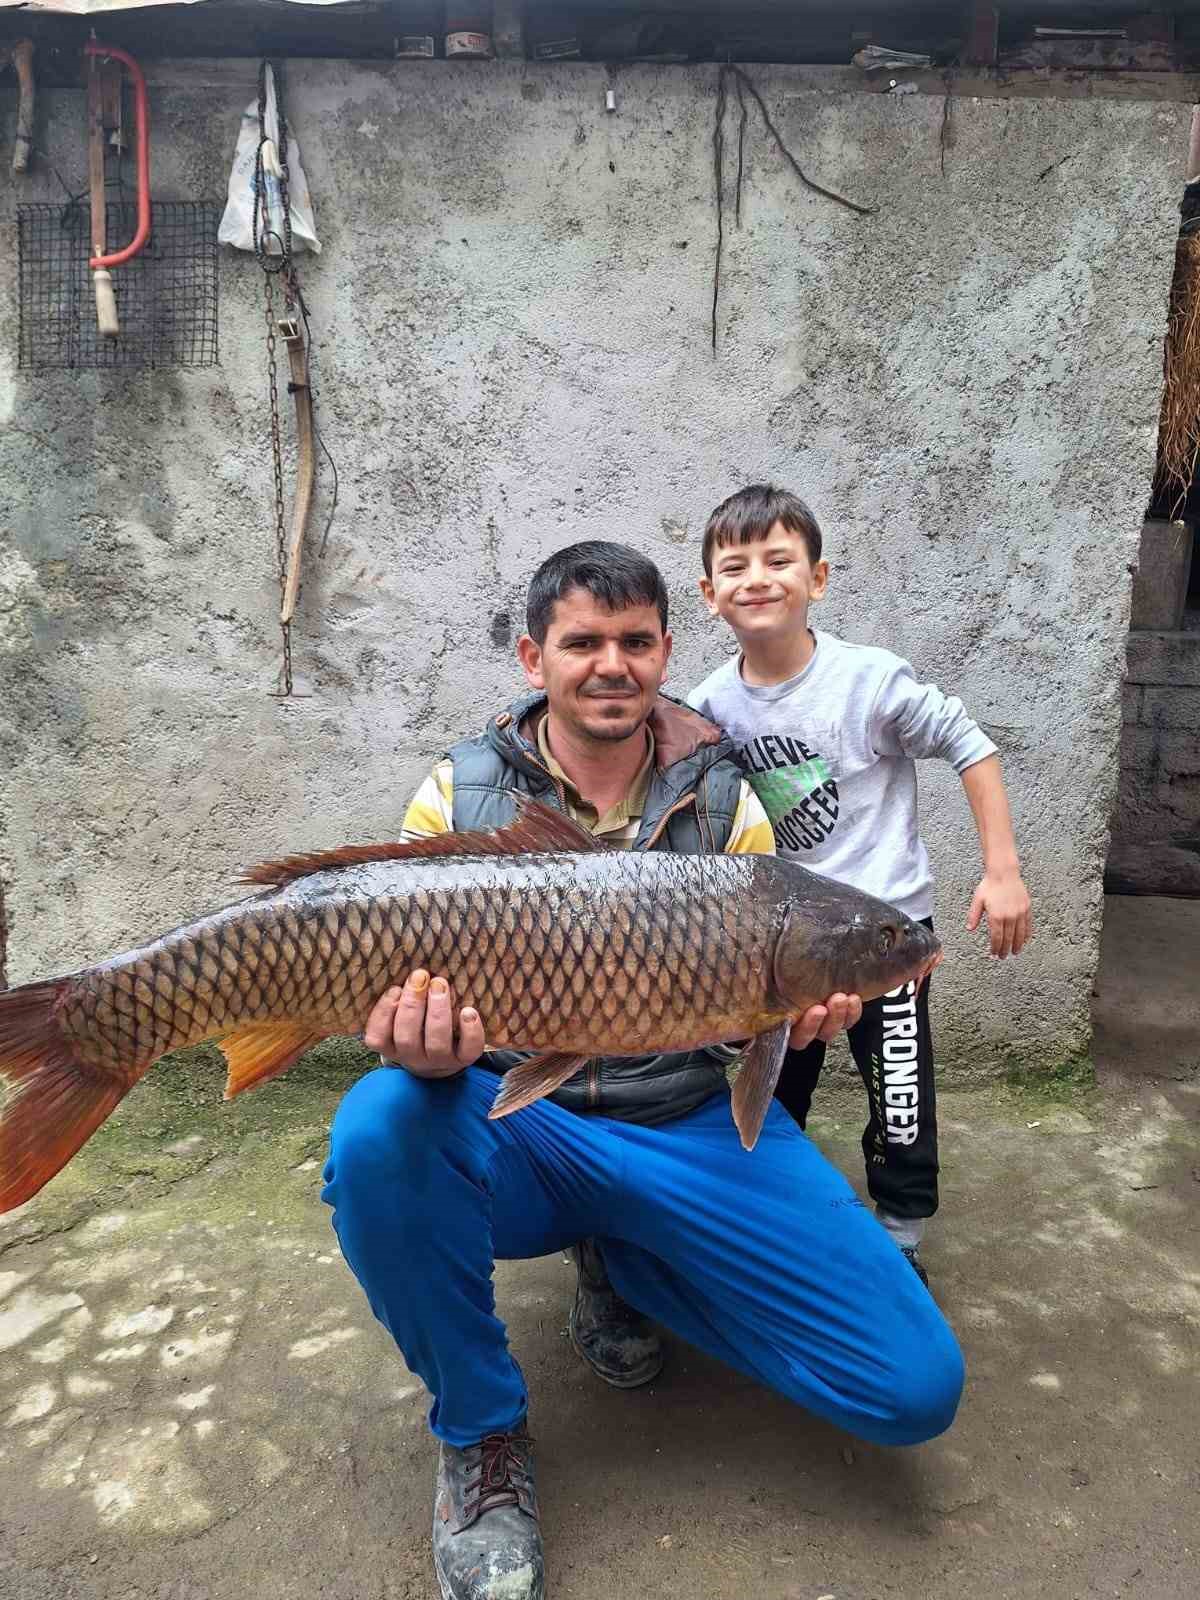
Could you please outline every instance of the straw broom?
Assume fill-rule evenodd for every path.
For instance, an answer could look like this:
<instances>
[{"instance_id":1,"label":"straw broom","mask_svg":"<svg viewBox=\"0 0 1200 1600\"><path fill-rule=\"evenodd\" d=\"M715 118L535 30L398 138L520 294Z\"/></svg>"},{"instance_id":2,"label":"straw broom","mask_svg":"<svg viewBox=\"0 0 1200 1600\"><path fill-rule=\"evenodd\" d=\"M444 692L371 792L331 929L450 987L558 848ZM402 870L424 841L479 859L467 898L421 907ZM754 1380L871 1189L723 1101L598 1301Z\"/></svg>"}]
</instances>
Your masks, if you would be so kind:
<instances>
[{"instance_id":1,"label":"straw broom","mask_svg":"<svg viewBox=\"0 0 1200 1600\"><path fill-rule=\"evenodd\" d=\"M1187 181L1181 206L1181 225L1169 302L1168 324L1164 352L1164 388L1161 412L1155 499L1169 503L1169 516L1178 517L1186 501L1200 454L1200 106L1194 109Z\"/></svg>"}]
</instances>

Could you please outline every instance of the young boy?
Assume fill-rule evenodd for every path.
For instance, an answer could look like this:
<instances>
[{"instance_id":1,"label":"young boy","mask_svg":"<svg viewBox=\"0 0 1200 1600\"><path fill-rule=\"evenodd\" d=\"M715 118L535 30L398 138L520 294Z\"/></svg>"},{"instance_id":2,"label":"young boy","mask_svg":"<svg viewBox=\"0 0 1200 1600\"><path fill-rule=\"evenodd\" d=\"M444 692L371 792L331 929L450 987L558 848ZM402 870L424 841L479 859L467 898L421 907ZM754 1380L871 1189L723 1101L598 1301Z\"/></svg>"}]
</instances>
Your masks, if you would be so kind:
<instances>
[{"instance_id":1,"label":"young boy","mask_svg":"<svg viewBox=\"0 0 1200 1600\"><path fill-rule=\"evenodd\" d=\"M1017 955L1031 936L1030 900L1021 876L997 750L956 699L918 681L909 663L883 649L851 644L808 626L809 606L825 594L829 573L817 520L802 500L773 486L753 485L734 494L713 512L706 527L700 588L711 614L728 622L737 636L740 653L703 681L688 702L725 729L773 825L778 854L883 898L931 927L933 888L928 855L918 833L915 758L938 757L951 761L963 783L979 832L984 869L966 923L972 932L986 914L993 956ZM917 994L914 983L865 1005L861 1021L848 1032L852 1052L867 1088L870 1112L863 1140L868 1186L878 1216L925 1282L919 1251L924 1222L937 1208L937 1141L927 982ZM803 1128L826 1048L818 1042L787 1056L775 1095Z\"/></svg>"}]
</instances>

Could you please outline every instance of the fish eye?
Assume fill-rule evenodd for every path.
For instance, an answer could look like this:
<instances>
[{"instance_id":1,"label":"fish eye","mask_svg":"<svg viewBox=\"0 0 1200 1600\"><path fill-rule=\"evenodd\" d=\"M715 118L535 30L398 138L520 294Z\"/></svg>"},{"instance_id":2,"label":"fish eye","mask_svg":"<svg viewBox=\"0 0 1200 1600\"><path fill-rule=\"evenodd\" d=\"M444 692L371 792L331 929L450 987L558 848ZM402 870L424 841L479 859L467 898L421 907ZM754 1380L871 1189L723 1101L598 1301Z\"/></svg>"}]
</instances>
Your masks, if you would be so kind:
<instances>
[{"instance_id":1,"label":"fish eye","mask_svg":"<svg viewBox=\"0 0 1200 1600\"><path fill-rule=\"evenodd\" d=\"M897 934L896 929L890 926L884 926L880 932L878 944L880 955L888 955L896 942Z\"/></svg>"}]
</instances>

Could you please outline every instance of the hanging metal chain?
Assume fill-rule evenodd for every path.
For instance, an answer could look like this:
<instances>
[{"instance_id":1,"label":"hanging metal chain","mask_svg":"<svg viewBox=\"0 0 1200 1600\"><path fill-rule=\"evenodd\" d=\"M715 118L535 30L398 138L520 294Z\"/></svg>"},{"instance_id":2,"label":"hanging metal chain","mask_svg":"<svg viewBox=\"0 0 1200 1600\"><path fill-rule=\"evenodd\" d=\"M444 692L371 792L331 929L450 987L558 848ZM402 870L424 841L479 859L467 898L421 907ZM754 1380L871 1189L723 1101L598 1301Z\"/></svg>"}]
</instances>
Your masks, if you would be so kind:
<instances>
[{"instance_id":1,"label":"hanging metal chain","mask_svg":"<svg viewBox=\"0 0 1200 1600\"><path fill-rule=\"evenodd\" d=\"M272 273L265 277L265 295L273 473L274 477L274 501L277 560L281 598L286 584L287 566L286 507L284 498L281 429L279 409L276 351L277 340ZM291 636L291 622L281 622L283 648L283 697L290 697L293 690Z\"/></svg>"},{"instance_id":2,"label":"hanging metal chain","mask_svg":"<svg viewBox=\"0 0 1200 1600\"><path fill-rule=\"evenodd\" d=\"M286 315L293 314L298 285L293 257L293 244L290 199L288 148L289 134L284 101L282 70L276 69L276 106L279 137L277 153L279 169L279 181L283 228L283 250Z\"/></svg>"},{"instance_id":3,"label":"hanging metal chain","mask_svg":"<svg viewBox=\"0 0 1200 1600\"><path fill-rule=\"evenodd\" d=\"M281 275L284 287L285 316L291 316L298 290L293 262L287 151L288 135L278 74L276 100L279 139L276 153L280 175L278 179L282 217L282 237L271 226L264 147L267 143L266 108L267 62L260 64L258 109L260 137L256 154L253 232L256 258L264 274L276 542L281 606L287 582L287 541L276 349L278 341L273 278ZM281 621L283 652L282 697L289 698L293 691L291 621ZM279 254L271 253L271 239L278 241Z\"/></svg>"}]
</instances>

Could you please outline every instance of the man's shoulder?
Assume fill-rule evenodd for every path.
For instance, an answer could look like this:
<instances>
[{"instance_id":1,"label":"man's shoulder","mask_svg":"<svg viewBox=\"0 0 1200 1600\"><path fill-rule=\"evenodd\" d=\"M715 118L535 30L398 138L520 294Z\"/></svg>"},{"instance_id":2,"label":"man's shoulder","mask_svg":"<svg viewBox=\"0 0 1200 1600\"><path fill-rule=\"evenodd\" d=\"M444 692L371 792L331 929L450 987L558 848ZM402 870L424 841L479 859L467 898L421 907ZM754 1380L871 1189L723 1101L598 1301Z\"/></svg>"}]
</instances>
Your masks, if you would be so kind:
<instances>
[{"instance_id":1,"label":"man's shoulder","mask_svg":"<svg viewBox=\"0 0 1200 1600\"><path fill-rule=\"evenodd\" d=\"M401 837L404 842L411 842L449 832L452 828L454 779L452 761L447 757L443 757L420 784L408 806L403 820Z\"/></svg>"},{"instance_id":2,"label":"man's shoulder","mask_svg":"<svg viewBox=\"0 0 1200 1600\"><path fill-rule=\"evenodd\" d=\"M724 853L775 855L776 849L772 827L762 803L749 783L743 778L738 788L738 802L731 830L724 847Z\"/></svg>"},{"instance_id":3,"label":"man's shoulder","mask_svg":"<svg viewBox=\"0 0 1200 1600\"><path fill-rule=\"evenodd\" d=\"M548 703L544 690L527 690L489 717L480 729L453 742L447 753L448 759L467 757L478 751L496 751L498 744L504 744L511 731L527 723L531 713Z\"/></svg>"}]
</instances>

